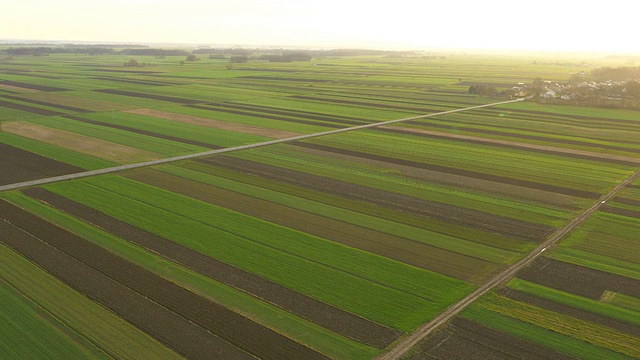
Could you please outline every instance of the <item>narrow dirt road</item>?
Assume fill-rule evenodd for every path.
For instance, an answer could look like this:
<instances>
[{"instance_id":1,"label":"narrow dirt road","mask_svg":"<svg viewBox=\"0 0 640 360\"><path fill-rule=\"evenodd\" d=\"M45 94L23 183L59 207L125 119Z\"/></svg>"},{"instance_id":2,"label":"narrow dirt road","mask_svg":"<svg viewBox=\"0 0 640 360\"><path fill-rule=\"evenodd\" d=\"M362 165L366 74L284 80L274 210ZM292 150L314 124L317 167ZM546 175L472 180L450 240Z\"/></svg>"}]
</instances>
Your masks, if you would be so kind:
<instances>
[{"instance_id":1,"label":"narrow dirt road","mask_svg":"<svg viewBox=\"0 0 640 360\"><path fill-rule=\"evenodd\" d=\"M445 323L483 295L498 285L510 279L520 270L529 264L538 257L542 255L547 249L555 244L617 194L622 189L640 177L640 171L638 171L617 186L607 194L598 199L591 207L576 217L563 228L557 231L530 253L522 259L493 278L460 301L451 306L432 321L424 325L415 332L400 342L388 352L378 357L378 360L392 360L399 359L411 349L415 345L441 325Z\"/></svg>"},{"instance_id":2,"label":"narrow dirt road","mask_svg":"<svg viewBox=\"0 0 640 360\"><path fill-rule=\"evenodd\" d=\"M136 163L95 170L29 181L0 186L0 192L5 191L69 180L116 172L149 166L202 157L218 154L261 147L276 144L301 140L322 136L340 133L375 127L413 120L459 112L511 103L522 101L525 99L512 100L487 104L423 115L362 125L328 131L285 138L252 144L232 147L191 154L150 161Z\"/></svg>"}]
</instances>

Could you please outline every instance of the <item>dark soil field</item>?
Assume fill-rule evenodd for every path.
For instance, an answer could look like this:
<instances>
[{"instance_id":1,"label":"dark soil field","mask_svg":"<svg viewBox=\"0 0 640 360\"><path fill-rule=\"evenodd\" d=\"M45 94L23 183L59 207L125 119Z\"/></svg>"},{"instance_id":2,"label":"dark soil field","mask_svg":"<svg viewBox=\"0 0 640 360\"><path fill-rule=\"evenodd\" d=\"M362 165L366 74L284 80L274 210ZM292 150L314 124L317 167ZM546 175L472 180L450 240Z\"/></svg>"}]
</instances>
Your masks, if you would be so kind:
<instances>
[{"instance_id":1,"label":"dark soil field","mask_svg":"<svg viewBox=\"0 0 640 360\"><path fill-rule=\"evenodd\" d=\"M35 90L47 92L62 91L68 90L66 89L55 87L41 85L26 83L19 82L7 80L2 80L2 83L5 84L22 88L32 89ZM51 77L43 76L42 77L49 78Z\"/></svg>"},{"instance_id":2,"label":"dark soil field","mask_svg":"<svg viewBox=\"0 0 640 360\"><path fill-rule=\"evenodd\" d=\"M532 360L545 360L549 359L560 360L572 360L573 358L536 344L505 333L500 332L463 318L455 318L452 322L431 336L416 349L412 355L405 358L409 360L437 359L446 360L452 359L479 360L501 360L505 359Z\"/></svg>"},{"instance_id":3,"label":"dark soil field","mask_svg":"<svg viewBox=\"0 0 640 360\"><path fill-rule=\"evenodd\" d=\"M609 213L634 218L640 218L640 211L619 208L615 207L606 205L602 206L600 210Z\"/></svg>"},{"instance_id":4,"label":"dark soil field","mask_svg":"<svg viewBox=\"0 0 640 360\"><path fill-rule=\"evenodd\" d=\"M51 116L62 115L63 113L46 109L38 108L16 103L8 102L4 101L0 101L0 106L32 113L35 114L45 116Z\"/></svg>"},{"instance_id":5,"label":"dark soil field","mask_svg":"<svg viewBox=\"0 0 640 360\"><path fill-rule=\"evenodd\" d=\"M245 173L254 176L259 176L297 185L311 189L326 192L344 197L378 205L385 207L475 228L531 241L540 241L555 230L548 226L529 223L522 221L450 205L433 202L395 193L337 180L255 162L226 156L216 156L202 159L197 161Z\"/></svg>"},{"instance_id":6,"label":"dark soil field","mask_svg":"<svg viewBox=\"0 0 640 360\"><path fill-rule=\"evenodd\" d=\"M207 359L211 356L234 359L254 359L243 351L214 335L205 329L172 312L78 260L49 245L45 242L4 220L0 220L0 241L11 247L22 255L87 297L110 309L124 319L184 356L196 359Z\"/></svg>"},{"instance_id":7,"label":"dark soil field","mask_svg":"<svg viewBox=\"0 0 640 360\"><path fill-rule=\"evenodd\" d=\"M4 218L3 225L4 231L10 232L12 236L3 236L2 241L59 277L58 273L66 273L67 277L62 280L73 285L76 277L86 280L87 275L97 272L120 284L178 315L187 321L211 332L211 341L217 342L219 346L224 343L220 338L233 345L226 345L215 351L214 357L223 358L231 354L230 358L249 358L243 350L260 358L271 359L297 358L302 359L324 359L324 356L312 350L219 305L203 298L181 287L126 261L102 248L51 224L3 200L0 204L0 214ZM93 298L92 293L102 293L113 288L95 280L83 284L91 290L85 291L78 289ZM53 256L42 256L46 249L58 255L58 261L52 262ZM180 352L177 347L184 348L190 344L175 344L171 346ZM84 266L78 266L79 262L86 265L93 271L83 271ZM121 302L122 298L116 295L110 301ZM82 287L82 280L74 288ZM144 309L135 309L144 314ZM121 304L130 307L131 303ZM163 342L164 336L157 339ZM25 234L18 238L16 234ZM172 329L172 333L180 333Z\"/></svg>"},{"instance_id":8,"label":"dark soil field","mask_svg":"<svg viewBox=\"0 0 640 360\"><path fill-rule=\"evenodd\" d=\"M7 98L34 104L57 108L63 110L71 111L78 113L85 113L90 111L85 109L64 105L48 102L31 99L21 97L17 96L10 96L6 95L3 97Z\"/></svg>"},{"instance_id":9,"label":"dark soil field","mask_svg":"<svg viewBox=\"0 0 640 360\"><path fill-rule=\"evenodd\" d=\"M620 197L617 197L613 200L616 202L622 204L630 205L635 206L639 206L640 208L640 200L637 200Z\"/></svg>"},{"instance_id":10,"label":"dark soil field","mask_svg":"<svg viewBox=\"0 0 640 360\"><path fill-rule=\"evenodd\" d=\"M549 287L582 296L596 300L599 300L605 290L618 292L636 297L640 297L640 280L633 279L577 265L551 259L544 257L540 257L534 261L531 265L518 273L517 277L522 279L540 284Z\"/></svg>"},{"instance_id":11,"label":"dark soil field","mask_svg":"<svg viewBox=\"0 0 640 360\"><path fill-rule=\"evenodd\" d=\"M68 199L40 188L33 188L22 191L26 195L44 202L124 239L165 257L213 279L253 295L338 333L364 343L381 348L385 347L398 338L400 332L379 325L269 281L182 246Z\"/></svg>"},{"instance_id":12,"label":"dark soil field","mask_svg":"<svg viewBox=\"0 0 640 360\"><path fill-rule=\"evenodd\" d=\"M0 168L3 170L0 173L0 185L4 185L60 175L85 171L81 168L77 167L48 158L5 144L0 144Z\"/></svg>"}]
</instances>

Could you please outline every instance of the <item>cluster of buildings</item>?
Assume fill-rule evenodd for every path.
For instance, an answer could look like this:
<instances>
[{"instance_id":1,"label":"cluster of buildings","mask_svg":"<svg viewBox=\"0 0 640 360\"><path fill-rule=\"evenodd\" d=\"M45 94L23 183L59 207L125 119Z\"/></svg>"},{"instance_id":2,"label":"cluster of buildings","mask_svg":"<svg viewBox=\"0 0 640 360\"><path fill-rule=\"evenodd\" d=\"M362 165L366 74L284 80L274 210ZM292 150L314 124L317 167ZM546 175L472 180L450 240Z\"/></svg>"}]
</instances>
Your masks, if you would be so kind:
<instances>
[{"instance_id":1,"label":"cluster of buildings","mask_svg":"<svg viewBox=\"0 0 640 360\"><path fill-rule=\"evenodd\" d=\"M519 83L508 90L498 93L498 97L507 95L512 98L520 98L532 96L536 99L543 101L574 101L585 102L589 105L596 105L604 100L616 101L635 100L640 100L640 81L631 79L622 81L614 81L610 80L597 82L593 81L569 82L563 83L548 81L536 80L531 84Z\"/></svg>"}]
</instances>

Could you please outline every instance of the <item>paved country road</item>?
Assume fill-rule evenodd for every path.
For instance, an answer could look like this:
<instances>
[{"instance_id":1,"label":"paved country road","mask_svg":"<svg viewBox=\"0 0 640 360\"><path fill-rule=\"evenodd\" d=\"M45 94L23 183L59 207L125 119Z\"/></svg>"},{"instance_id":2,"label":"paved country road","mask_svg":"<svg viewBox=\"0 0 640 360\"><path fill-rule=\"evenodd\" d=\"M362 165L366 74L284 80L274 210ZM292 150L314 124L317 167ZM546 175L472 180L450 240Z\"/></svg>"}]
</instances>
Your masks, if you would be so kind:
<instances>
[{"instance_id":1,"label":"paved country road","mask_svg":"<svg viewBox=\"0 0 640 360\"><path fill-rule=\"evenodd\" d=\"M511 266L493 278L460 301L452 305L433 320L419 328L418 330L400 342L389 351L377 358L379 360L392 360L399 359L411 349L415 345L441 325L445 323L483 295L498 285L510 279L520 270L529 264L538 257L542 255L549 247L555 244L617 194L622 189L640 177L640 171L638 171L615 187L612 191L598 199L591 207L576 217L568 224L563 228L556 231L544 242L522 259Z\"/></svg>"},{"instance_id":2,"label":"paved country road","mask_svg":"<svg viewBox=\"0 0 640 360\"><path fill-rule=\"evenodd\" d=\"M0 186L0 192L5 191L69 180L117 172L132 169L190 159L236 151L295 141L339 133L375 127L436 116L465 111L482 108L523 101L524 99L511 100L493 103L446 111L393 120L386 121L363 125L298 136L245 145L213 150L209 151L185 155L138 163L124 165L95 170L52 177L29 181Z\"/></svg>"}]
</instances>

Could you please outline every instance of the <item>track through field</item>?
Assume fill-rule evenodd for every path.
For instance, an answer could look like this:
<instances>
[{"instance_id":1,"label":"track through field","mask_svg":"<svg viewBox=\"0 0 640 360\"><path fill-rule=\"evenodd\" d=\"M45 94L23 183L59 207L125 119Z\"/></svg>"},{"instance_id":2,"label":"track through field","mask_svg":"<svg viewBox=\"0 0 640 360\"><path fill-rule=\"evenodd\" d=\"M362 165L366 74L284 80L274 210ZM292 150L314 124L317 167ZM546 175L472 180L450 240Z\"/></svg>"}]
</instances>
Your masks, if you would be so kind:
<instances>
[{"instance_id":1,"label":"track through field","mask_svg":"<svg viewBox=\"0 0 640 360\"><path fill-rule=\"evenodd\" d=\"M589 217L615 196L622 189L633 182L640 177L640 171L636 171L635 173L619 184L607 194L601 197L590 207L585 211L577 216L568 224L563 228L558 230L526 256L493 278L460 301L452 305L433 320L425 324L412 334L394 346L391 350L377 358L377 360L392 360L399 359L404 355L419 342L434 331L437 328L451 319L482 296L497 286L512 278L519 271L528 265L534 260L542 255L548 248L552 246L560 240L577 226Z\"/></svg>"},{"instance_id":2,"label":"track through field","mask_svg":"<svg viewBox=\"0 0 640 360\"><path fill-rule=\"evenodd\" d=\"M517 99L452 110L386 121L315 133L245 145L238 146L179 156L143 162L112 167L58 176L0 186L0 192L64 181L117 172L132 169L197 158L224 153L250 149L271 145L307 139L322 136L364 129L430 117L494 106L522 101L525 99Z\"/></svg>"}]
</instances>

